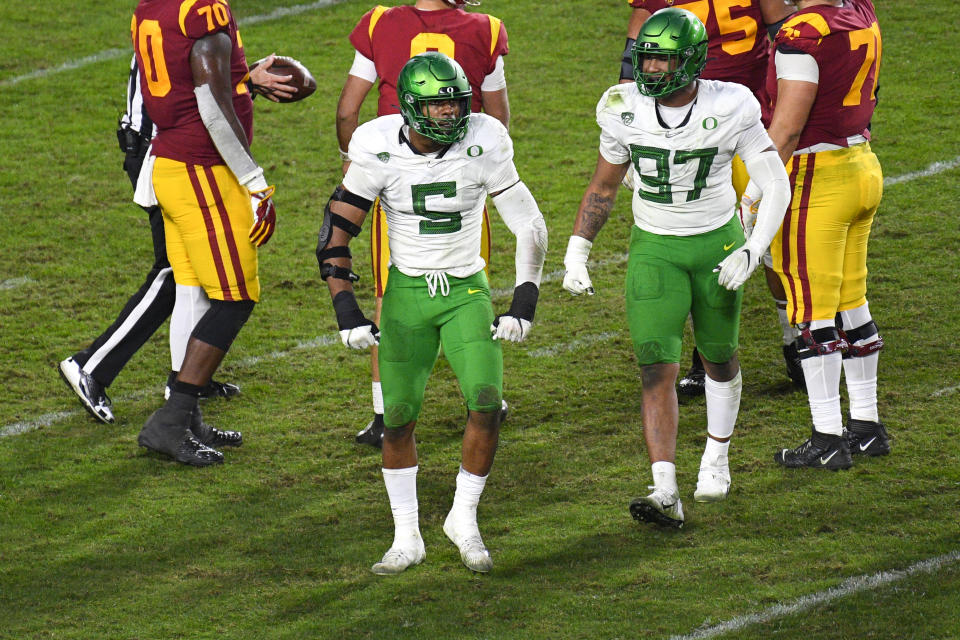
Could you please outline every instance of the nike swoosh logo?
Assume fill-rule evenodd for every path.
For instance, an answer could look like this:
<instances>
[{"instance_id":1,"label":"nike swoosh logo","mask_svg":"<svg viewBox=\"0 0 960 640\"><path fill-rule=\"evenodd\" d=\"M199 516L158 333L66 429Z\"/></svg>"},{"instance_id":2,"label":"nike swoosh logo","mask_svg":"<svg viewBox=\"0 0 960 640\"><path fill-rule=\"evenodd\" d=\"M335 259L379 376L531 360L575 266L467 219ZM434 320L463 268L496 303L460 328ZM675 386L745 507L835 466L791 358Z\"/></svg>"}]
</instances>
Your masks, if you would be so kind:
<instances>
[{"instance_id":1,"label":"nike swoosh logo","mask_svg":"<svg viewBox=\"0 0 960 640\"><path fill-rule=\"evenodd\" d=\"M866 450L877 438L873 436L868 442L864 444L862 442L859 446L861 452Z\"/></svg>"},{"instance_id":2,"label":"nike swoosh logo","mask_svg":"<svg viewBox=\"0 0 960 640\"><path fill-rule=\"evenodd\" d=\"M482 289L478 289L468 288L467 292L469 296L470 295L483 291Z\"/></svg>"},{"instance_id":3,"label":"nike swoosh logo","mask_svg":"<svg viewBox=\"0 0 960 640\"><path fill-rule=\"evenodd\" d=\"M819 460L820 464L822 465L826 465L838 452L838 450L834 450L830 455L825 458L821 456Z\"/></svg>"},{"instance_id":4,"label":"nike swoosh logo","mask_svg":"<svg viewBox=\"0 0 960 640\"><path fill-rule=\"evenodd\" d=\"M726 243L723 247L724 252L725 251L727 251L731 248L736 244L735 242L731 242L728 246Z\"/></svg>"},{"instance_id":5,"label":"nike swoosh logo","mask_svg":"<svg viewBox=\"0 0 960 640\"><path fill-rule=\"evenodd\" d=\"M665 133L665 137L670 138L674 137L684 132L681 130L672 130L674 131L669 131Z\"/></svg>"}]
</instances>

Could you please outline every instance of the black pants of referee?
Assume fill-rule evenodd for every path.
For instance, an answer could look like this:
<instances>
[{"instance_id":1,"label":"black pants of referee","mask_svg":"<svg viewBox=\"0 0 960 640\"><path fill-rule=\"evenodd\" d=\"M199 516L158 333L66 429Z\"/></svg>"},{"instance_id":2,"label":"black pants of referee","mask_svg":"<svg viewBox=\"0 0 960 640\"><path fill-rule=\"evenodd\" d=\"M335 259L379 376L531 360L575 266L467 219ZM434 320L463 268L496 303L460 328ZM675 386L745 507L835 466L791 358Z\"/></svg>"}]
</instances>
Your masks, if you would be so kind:
<instances>
[{"instance_id":1,"label":"black pants of referee","mask_svg":"<svg viewBox=\"0 0 960 640\"><path fill-rule=\"evenodd\" d=\"M159 206L145 208L149 217L154 251L154 263L138 291L131 296L112 324L85 349L72 356L79 366L104 387L108 387L133 356L157 330L172 313L176 295L173 273L167 257L162 213ZM142 148L126 157L124 167L135 189L146 149Z\"/></svg>"}]
</instances>

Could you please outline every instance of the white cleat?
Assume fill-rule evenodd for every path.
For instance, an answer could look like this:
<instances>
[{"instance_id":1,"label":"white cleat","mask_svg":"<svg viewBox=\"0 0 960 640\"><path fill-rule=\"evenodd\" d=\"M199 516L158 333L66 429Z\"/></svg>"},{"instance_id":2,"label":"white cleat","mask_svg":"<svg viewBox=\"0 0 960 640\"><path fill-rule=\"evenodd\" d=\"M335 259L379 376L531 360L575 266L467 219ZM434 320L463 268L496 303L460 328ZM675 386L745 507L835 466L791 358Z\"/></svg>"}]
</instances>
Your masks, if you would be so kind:
<instances>
[{"instance_id":1,"label":"white cleat","mask_svg":"<svg viewBox=\"0 0 960 640\"><path fill-rule=\"evenodd\" d=\"M475 572L486 573L492 569L493 565L492 557L483 542L477 526L458 528L449 514L443 526L444 534L458 547L463 564L469 569Z\"/></svg>"},{"instance_id":2,"label":"white cleat","mask_svg":"<svg viewBox=\"0 0 960 640\"><path fill-rule=\"evenodd\" d=\"M650 495L636 498L630 503L630 513L636 521L650 522L662 526L681 528L684 522L684 516L681 501L676 493L651 487L654 491Z\"/></svg>"},{"instance_id":3,"label":"white cleat","mask_svg":"<svg viewBox=\"0 0 960 640\"><path fill-rule=\"evenodd\" d=\"M394 575L402 572L412 565L420 564L425 558L425 548L422 538L418 535L415 540L409 541L407 545L403 546L394 545L386 552L380 561L370 568L373 573L379 575Z\"/></svg>"},{"instance_id":4,"label":"white cleat","mask_svg":"<svg viewBox=\"0 0 960 640\"><path fill-rule=\"evenodd\" d=\"M710 465L702 464L699 471L697 487L694 496L696 502L715 502L724 500L728 495L731 482L728 463L716 465Z\"/></svg>"}]
</instances>

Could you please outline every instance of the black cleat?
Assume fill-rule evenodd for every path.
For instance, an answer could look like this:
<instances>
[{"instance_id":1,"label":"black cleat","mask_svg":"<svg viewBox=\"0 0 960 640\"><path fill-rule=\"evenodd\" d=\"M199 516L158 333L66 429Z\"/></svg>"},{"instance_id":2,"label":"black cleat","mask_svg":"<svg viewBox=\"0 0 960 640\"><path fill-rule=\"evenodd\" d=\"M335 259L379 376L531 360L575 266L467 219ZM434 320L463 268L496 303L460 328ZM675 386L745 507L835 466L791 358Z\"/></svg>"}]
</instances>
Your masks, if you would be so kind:
<instances>
[{"instance_id":1,"label":"black cleat","mask_svg":"<svg viewBox=\"0 0 960 640\"><path fill-rule=\"evenodd\" d=\"M223 382L211 379L201 392L199 397L203 399L216 398L222 398L231 399L236 396L240 395L240 387L235 384ZM178 374L176 371L171 371L168 377L164 392L165 399L169 399L172 388Z\"/></svg>"},{"instance_id":2,"label":"black cleat","mask_svg":"<svg viewBox=\"0 0 960 640\"><path fill-rule=\"evenodd\" d=\"M114 423L114 416L111 408L112 402L105 392L105 387L98 382L91 376L83 371L82 367L71 357L60 362L58 368L60 376L64 382L76 395L87 412L98 420L105 423Z\"/></svg>"},{"instance_id":3,"label":"black cleat","mask_svg":"<svg viewBox=\"0 0 960 640\"><path fill-rule=\"evenodd\" d=\"M678 392L686 396L699 396L704 394L705 390L705 372L700 355L698 350L694 349L692 359L692 363L691 367L684 377L679 381Z\"/></svg>"},{"instance_id":4,"label":"black cleat","mask_svg":"<svg viewBox=\"0 0 960 640\"><path fill-rule=\"evenodd\" d=\"M794 449L783 449L775 454L774 458L777 463L789 468L798 468L805 467L832 470L849 469L852 465L852 460L849 448L843 436L825 434L814 431L810 438Z\"/></svg>"},{"instance_id":5,"label":"black cleat","mask_svg":"<svg viewBox=\"0 0 960 640\"><path fill-rule=\"evenodd\" d=\"M364 429L357 433L354 440L359 444L368 444L377 448L382 448L382 443L384 435L384 427L383 414L375 414L374 419L370 421Z\"/></svg>"},{"instance_id":6,"label":"black cleat","mask_svg":"<svg viewBox=\"0 0 960 640\"><path fill-rule=\"evenodd\" d=\"M203 421L202 414L198 405L191 415L191 420L190 431L197 440L202 444L213 449L227 446L232 447L237 447L241 446L243 441L241 432L235 431L220 430L209 425Z\"/></svg>"},{"instance_id":7,"label":"black cleat","mask_svg":"<svg viewBox=\"0 0 960 640\"><path fill-rule=\"evenodd\" d=\"M178 393L172 393L170 401L151 415L138 435L138 444L148 449L169 456L179 463L200 467L223 463L223 454L199 442L188 428L192 419L191 415L197 399Z\"/></svg>"},{"instance_id":8,"label":"black cleat","mask_svg":"<svg viewBox=\"0 0 960 640\"><path fill-rule=\"evenodd\" d=\"M890 450L889 439L883 423L851 419L848 422L843 437L852 455L880 456L889 454Z\"/></svg>"},{"instance_id":9,"label":"black cleat","mask_svg":"<svg viewBox=\"0 0 960 640\"><path fill-rule=\"evenodd\" d=\"M201 399L216 398L223 398L230 399L240 394L240 387L235 384L219 381L211 379L199 396Z\"/></svg>"},{"instance_id":10,"label":"black cleat","mask_svg":"<svg viewBox=\"0 0 960 640\"><path fill-rule=\"evenodd\" d=\"M786 367L786 373L796 387L806 390L804 374L801 364L796 345L792 343L788 345L783 345L783 355Z\"/></svg>"}]
</instances>

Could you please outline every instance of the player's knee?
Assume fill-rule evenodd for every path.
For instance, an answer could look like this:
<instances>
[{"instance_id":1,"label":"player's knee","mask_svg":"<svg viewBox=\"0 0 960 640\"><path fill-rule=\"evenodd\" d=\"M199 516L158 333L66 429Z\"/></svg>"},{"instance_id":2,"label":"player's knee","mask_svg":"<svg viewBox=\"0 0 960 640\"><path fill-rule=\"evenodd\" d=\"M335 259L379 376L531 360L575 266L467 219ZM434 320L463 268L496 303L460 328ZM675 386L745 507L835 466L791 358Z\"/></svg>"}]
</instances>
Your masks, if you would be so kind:
<instances>
[{"instance_id":1,"label":"player's knee","mask_svg":"<svg viewBox=\"0 0 960 640\"><path fill-rule=\"evenodd\" d=\"M415 420L419 412L419 408L405 402L391 402L384 407L384 425L388 428L393 429L403 427Z\"/></svg>"},{"instance_id":2,"label":"player's knee","mask_svg":"<svg viewBox=\"0 0 960 640\"><path fill-rule=\"evenodd\" d=\"M501 401L502 395L500 390L496 385L488 384L480 384L473 389L467 401L467 405L469 410L486 413L498 411L501 409Z\"/></svg>"},{"instance_id":3,"label":"player's knee","mask_svg":"<svg viewBox=\"0 0 960 640\"><path fill-rule=\"evenodd\" d=\"M841 333L848 343L848 349L844 356L846 358L865 357L879 351L884 347L884 343L877 326L871 318L869 321L857 327L846 330L841 330Z\"/></svg>"},{"instance_id":4,"label":"player's knee","mask_svg":"<svg viewBox=\"0 0 960 640\"><path fill-rule=\"evenodd\" d=\"M847 350L848 346L847 340L843 338L839 329L835 326L829 326L811 330L809 323L802 323L796 327L800 330L800 334L795 343L800 360L818 356L825 356L835 352L843 352Z\"/></svg>"},{"instance_id":5,"label":"player's knee","mask_svg":"<svg viewBox=\"0 0 960 640\"><path fill-rule=\"evenodd\" d=\"M633 344L638 363L642 366L655 363L668 361L672 360L670 350L665 347L661 341L651 340Z\"/></svg>"},{"instance_id":6,"label":"player's knee","mask_svg":"<svg viewBox=\"0 0 960 640\"><path fill-rule=\"evenodd\" d=\"M649 390L659 386L672 386L676 377L676 371L671 364L665 363L656 363L652 364L641 365L641 381L644 388Z\"/></svg>"},{"instance_id":7,"label":"player's knee","mask_svg":"<svg viewBox=\"0 0 960 640\"><path fill-rule=\"evenodd\" d=\"M230 346L248 319L256 303L252 301L233 301L211 300L209 309L204 314L194 329L192 337L225 351L229 350Z\"/></svg>"}]
</instances>

